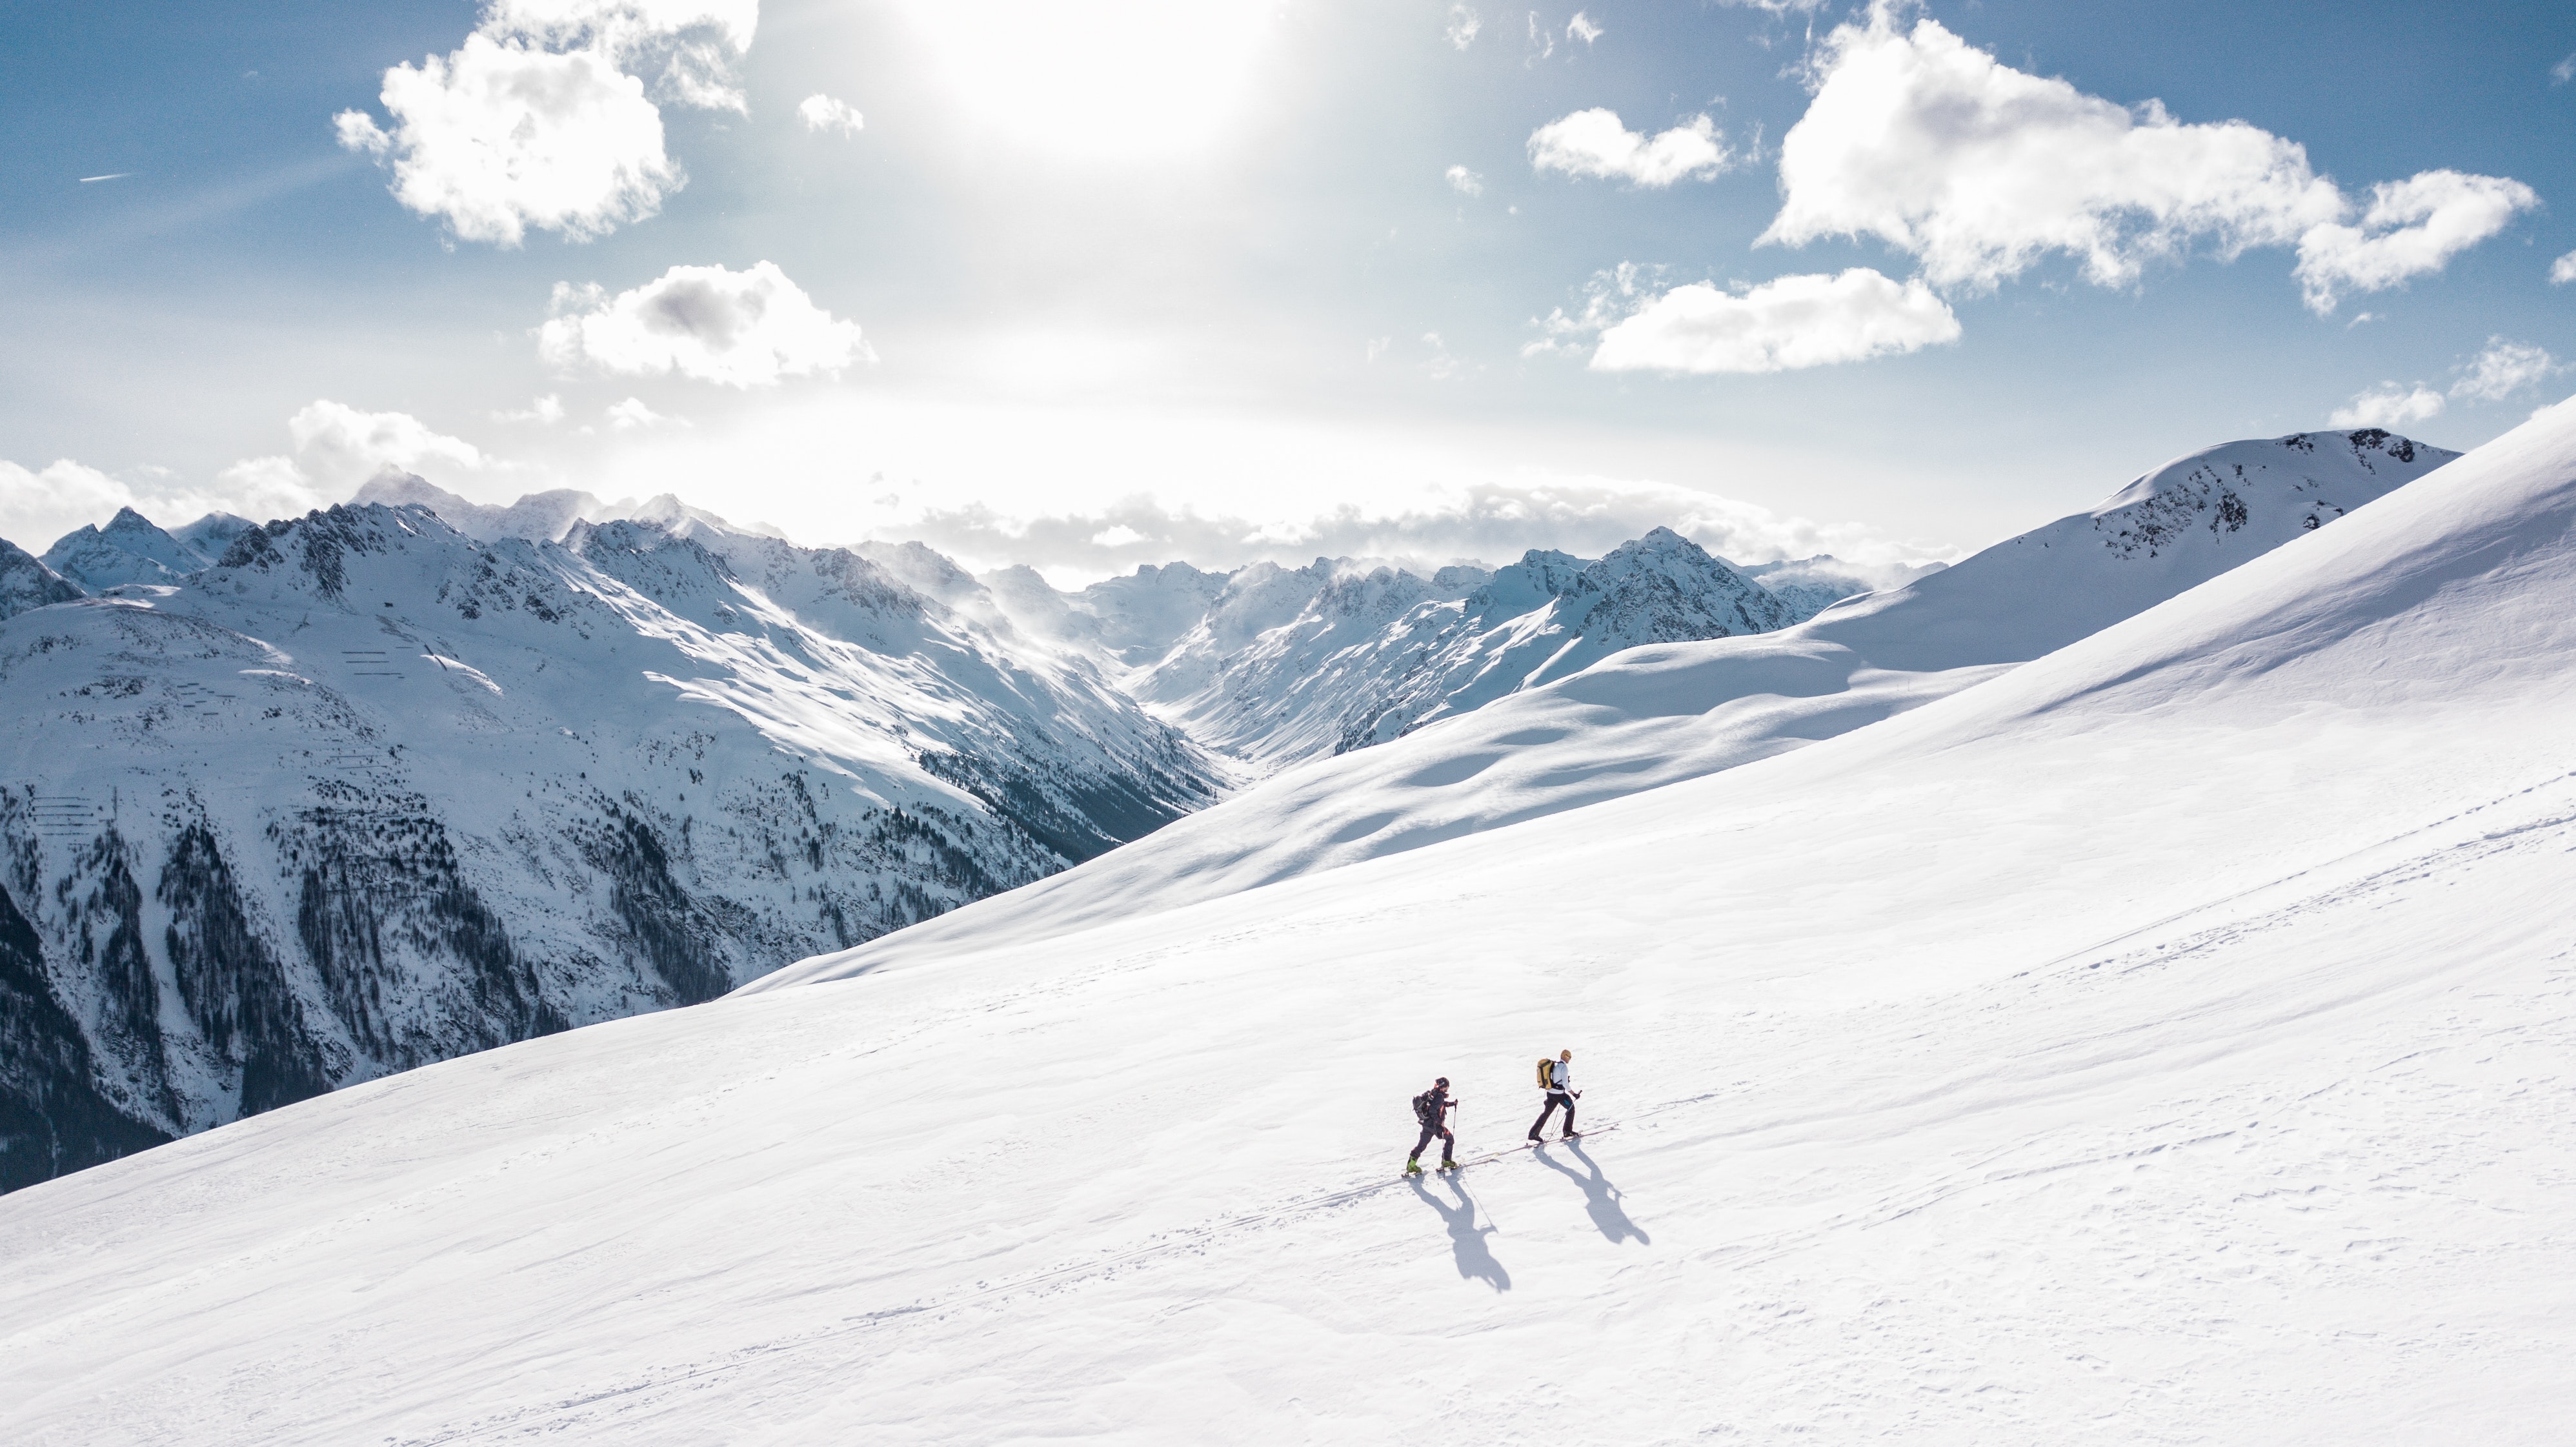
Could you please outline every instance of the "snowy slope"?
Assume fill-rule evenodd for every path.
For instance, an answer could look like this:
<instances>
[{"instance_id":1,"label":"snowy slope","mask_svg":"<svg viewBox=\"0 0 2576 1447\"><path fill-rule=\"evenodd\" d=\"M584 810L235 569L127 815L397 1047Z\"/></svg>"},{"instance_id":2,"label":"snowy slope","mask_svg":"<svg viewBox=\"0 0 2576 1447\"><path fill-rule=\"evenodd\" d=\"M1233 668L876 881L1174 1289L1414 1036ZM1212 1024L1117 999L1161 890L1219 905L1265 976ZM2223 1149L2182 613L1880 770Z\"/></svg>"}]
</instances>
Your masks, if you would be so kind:
<instances>
[{"instance_id":1,"label":"snowy slope","mask_svg":"<svg viewBox=\"0 0 2576 1447\"><path fill-rule=\"evenodd\" d=\"M959 940L1011 938L1030 943L1099 922L1180 906L1716 772L1852 730L1945 696L2086 636L2330 522L2458 455L2369 429L2229 443L2174 461L2121 488L2096 509L2061 519L1896 590L1854 599L1784 632L1625 651L1569 678L1526 691L1374 750L1308 763L1103 859L842 957L802 963L773 978L777 986L950 948Z\"/></svg>"},{"instance_id":2,"label":"snowy slope","mask_svg":"<svg viewBox=\"0 0 2576 1447\"><path fill-rule=\"evenodd\" d=\"M1089 857L1210 801L1217 780L1196 751L1078 660L1019 653L851 554L684 526L576 522L562 543L469 540L421 509L363 505L273 524L240 537L218 565L173 584L130 585L0 622L0 852L7 866L0 930L36 941L0 1030L0 1187L90 1163L95 1109L48 1107L94 1090L135 1128L165 1136L203 1128L332 1087L576 1024L707 999L792 959L848 945Z\"/></svg>"},{"instance_id":3,"label":"snowy slope","mask_svg":"<svg viewBox=\"0 0 2576 1447\"><path fill-rule=\"evenodd\" d=\"M1370 1441L2555 1442L2571 1409L2576 1082L2565 897L2576 876L2576 790L2563 741L2576 686L2576 412L2531 424L2397 495L2035 663L1872 728L1725 773L1075 936L576 1031L367 1085L0 1199L0 1433L36 1442ZM1403 1100L1437 1071L1458 1082L1469 1149L1508 1144L1527 1122L1529 1060L1570 1046L1594 1137L1411 1184L1392 1178L1411 1135Z\"/></svg>"}]
</instances>

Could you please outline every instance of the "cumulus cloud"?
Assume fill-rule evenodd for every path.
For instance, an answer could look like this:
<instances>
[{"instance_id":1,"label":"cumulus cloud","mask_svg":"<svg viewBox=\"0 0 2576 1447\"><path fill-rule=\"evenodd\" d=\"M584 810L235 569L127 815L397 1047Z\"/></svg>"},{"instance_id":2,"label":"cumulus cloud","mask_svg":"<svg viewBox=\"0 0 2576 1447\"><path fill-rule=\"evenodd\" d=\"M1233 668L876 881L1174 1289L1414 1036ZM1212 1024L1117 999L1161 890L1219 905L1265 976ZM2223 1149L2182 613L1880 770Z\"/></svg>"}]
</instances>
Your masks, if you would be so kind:
<instances>
[{"instance_id":1,"label":"cumulus cloud","mask_svg":"<svg viewBox=\"0 0 2576 1447\"><path fill-rule=\"evenodd\" d=\"M631 396L605 409L605 418L615 430L634 430L648 428L679 420L663 414L657 413L639 398Z\"/></svg>"},{"instance_id":2,"label":"cumulus cloud","mask_svg":"<svg viewBox=\"0 0 2576 1447\"><path fill-rule=\"evenodd\" d=\"M860 112L846 103L830 96L818 93L808 97L799 104L798 113L808 131L815 132L837 131L843 134L856 135L864 129L864 119Z\"/></svg>"},{"instance_id":3,"label":"cumulus cloud","mask_svg":"<svg viewBox=\"0 0 2576 1447\"><path fill-rule=\"evenodd\" d=\"M130 507L165 527L179 527L216 510L260 520L300 514L330 501L292 468L230 468L210 487L191 485L160 469L139 469L133 478L115 476L69 459L60 459L38 471L0 459L0 535L29 552L42 554L56 539L84 525L103 525L121 508Z\"/></svg>"},{"instance_id":4,"label":"cumulus cloud","mask_svg":"<svg viewBox=\"0 0 2576 1447\"><path fill-rule=\"evenodd\" d=\"M2299 239L2297 273L2310 308L2322 314L2333 311L2341 290L2377 291L2444 268L2454 256L2500 232L2516 213L2539 205L2537 193L2519 181L2440 170L2373 187L2371 202L2356 225L2328 224L2312 227Z\"/></svg>"},{"instance_id":5,"label":"cumulus cloud","mask_svg":"<svg viewBox=\"0 0 2576 1447\"><path fill-rule=\"evenodd\" d=\"M2360 393L2330 414L2330 424L2337 427L2381 426L2396 427L2428 420L2443 413L2448 401L2500 402L2542 383L2565 368L2550 352L2539 346L2512 341L2493 335L2478 355L2455 369L2458 375L2446 395L2422 383L2383 382Z\"/></svg>"},{"instance_id":6,"label":"cumulus cloud","mask_svg":"<svg viewBox=\"0 0 2576 1447\"><path fill-rule=\"evenodd\" d=\"M747 104L732 80L732 65L751 42L757 0L494 0L458 51L384 71L380 100L391 126L360 110L346 110L333 117L338 142L389 165L396 199L418 214L441 217L457 238L514 248L532 227L584 241L654 214L685 177L665 151L660 102L741 112Z\"/></svg>"},{"instance_id":7,"label":"cumulus cloud","mask_svg":"<svg viewBox=\"0 0 2576 1447\"><path fill-rule=\"evenodd\" d=\"M1451 165L1445 173L1448 184L1459 193L1472 197L1480 196L1484 189L1482 176L1463 165Z\"/></svg>"},{"instance_id":8,"label":"cumulus cloud","mask_svg":"<svg viewBox=\"0 0 2576 1447\"><path fill-rule=\"evenodd\" d=\"M2564 368L2550 352L2539 346L2513 342L2501 336L2492 336L2480 354L2465 366L2450 391L2450 397L2480 401L2500 401L2540 383Z\"/></svg>"},{"instance_id":9,"label":"cumulus cloud","mask_svg":"<svg viewBox=\"0 0 2576 1447\"><path fill-rule=\"evenodd\" d=\"M491 414L494 421L509 422L532 422L548 426L560 422L566 414L559 394L545 394L535 398L527 409L497 411Z\"/></svg>"},{"instance_id":10,"label":"cumulus cloud","mask_svg":"<svg viewBox=\"0 0 2576 1447\"><path fill-rule=\"evenodd\" d=\"M1577 339L1597 333L1588 365L1600 371L1657 371L1688 374L1758 374L1815 367L1904 353L1957 340L1962 329L1951 309L1918 278L1899 283L1869 268L1782 277L1735 292L1698 281L1655 292L1632 264L1594 278L1582 316L1569 318L1561 309L1541 324L1549 335L1524 353L1572 349Z\"/></svg>"},{"instance_id":11,"label":"cumulus cloud","mask_svg":"<svg viewBox=\"0 0 2576 1447\"><path fill-rule=\"evenodd\" d=\"M281 490L297 488L335 497L389 469L428 474L434 479L484 470L488 460L472 443L435 431L415 416L400 412L367 412L336 401L319 398L288 418L287 428L294 445L294 456L248 459L229 468L220 477L233 487L275 486Z\"/></svg>"},{"instance_id":12,"label":"cumulus cloud","mask_svg":"<svg viewBox=\"0 0 2576 1447\"><path fill-rule=\"evenodd\" d=\"M1557 170L1573 176L1623 179L1641 187L1664 188L1686 178L1711 178L1725 171L1733 157L1711 119L1703 114L1652 137L1627 130L1615 112L1605 107L1575 112L1539 128L1528 138L1528 151L1536 171Z\"/></svg>"},{"instance_id":13,"label":"cumulus cloud","mask_svg":"<svg viewBox=\"0 0 2576 1447\"><path fill-rule=\"evenodd\" d=\"M2151 260L2179 258L2201 245L2230 258L2254 246L2295 246L2307 301L2322 314L2347 290L2378 290L2440 268L2462 249L2495 234L2515 213L2538 203L2530 188L2510 179L2437 171L2377 187L2364 207L2312 169L2302 146L2241 121L2184 124L2153 100L2131 109L2081 92L2065 81L2015 71L1927 18L1904 30L1880 10L1868 23L1839 26L1819 48L1814 101L1781 145L1782 208L1760 241L1796 245L1833 236L1875 236L1919 259L1935 287L1989 290L2054 252L2076 257L2089 280L2106 287L2133 283Z\"/></svg>"},{"instance_id":14,"label":"cumulus cloud","mask_svg":"<svg viewBox=\"0 0 2576 1447\"><path fill-rule=\"evenodd\" d=\"M1594 557L1659 525L1671 527L1733 562L1753 564L1829 553L1867 567L1949 560L1953 553L1890 540L1855 524L1819 524L1734 499L1661 483L1600 478L1563 478L1482 484L1381 511L1346 505L1325 514L1293 519L1202 513L1139 496L1096 511L1037 516L1004 514L981 504L929 512L912 524L878 531L886 541L918 540L982 569L1019 562L1052 571L1098 576L1176 560L1220 570L1262 560L1301 565L1321 556L1396 560L1421 570L1460 560L1513 561L1529 548L1555 548Z\"/></svg>"},{"instance_id":15,"label":"cumulus cloud","mask_svg":"<svg viewBox=\"0 0 2576 1447\"><path fill-rule=\"evenodd\" d=\"M586 365L620 375L678 375L741 388L775 385L786 377L837 372L856 361L872 359L856 323L834 319L770 261L762 261L739 273L720 266L672 266L660 279L612 296L596 285L576 289L566 282L554 288L554 316L539 329L539 353L547 362L566 369Z\"/></svg>"},{"instance_id":16,"label":"cumulus cloud","mask_svg":"<svg viewBox=\"0 0 2576 1447\"><path fill-rule=\"evenodd\" d=\"M0 459L0 536L38 553L58 537L82 525L104 523L121 507L130 507L166 527L178 526L218 510L261 521L295 515L345 499L356 486L390 468L449 480L490 471L499 464L469 442L437 432L413 416L399 412L369 412L321 398L298 410L286 423L293 453L243 459L221 470L211 484L192 484L165 470L147 467L122 477L66 459L37 471Z\"/></svg>"},{"instance_id":17,"label":"cumulus cloud","mask_svg":"<svg viewBox=\"0 0 2576 1447\"><path fill-rule=\"evenodd\" d=\"M1584 11L1577 11L1566 27L1566 34L1569 40L1580 39L1588 46L1597 41L1605 32L1603 27L1590 19Z\"/></svg>"},{"instance_id":18,"label":"cumulus cloud","mask_svg":"<svg viewBox=\"0 0 2576 1447\"><path fill-rule=\"evenodd\" d=\"M2385 382L2354 396L2346 405L2330 413L2329 425L2338 428L2377 427L2395 428L2431 419L2444 411L2445 399L2441 394L2423 386Z\"/></svg>"},{"instance_id":19,"label":"cumulus cloud","mask_svg":"<svg viewBox=\"0 0 2576 1447\"><path fill-rule=\"evenodd\" d=\"M2557 258L2552 264L2549 275L2552 285L2568 284L2576 281L2576 251L2572 251Z\"/></svg>"},{"instance_id":20,"label":"cumulus cloud","mask_svg":"<svg viewBox=\"0 0 2576 1447\"><path fill-rule=\"evenodd\" d=\"M1482 18L1476 10L1464 3L1451 6L1444 30L1444 37L1457 49L1463 51L1470 46L1482 28Z\"/></svg>"}]
</instances>

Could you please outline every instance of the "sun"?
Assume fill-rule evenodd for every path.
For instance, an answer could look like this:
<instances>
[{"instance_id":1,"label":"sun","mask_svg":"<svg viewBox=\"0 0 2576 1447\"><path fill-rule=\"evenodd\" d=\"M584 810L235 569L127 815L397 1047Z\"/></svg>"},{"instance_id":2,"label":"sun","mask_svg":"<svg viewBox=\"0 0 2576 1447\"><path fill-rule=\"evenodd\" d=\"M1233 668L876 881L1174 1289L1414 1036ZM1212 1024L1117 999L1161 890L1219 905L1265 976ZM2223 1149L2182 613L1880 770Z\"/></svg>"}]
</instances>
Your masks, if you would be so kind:
<instances>
[{"instance_id":1,"label":"sun","mask_svg":"<svg viewBox=\"0 0 2576 1447\"><path fill-rule=\"evenodd\" d=\"M1279 0L1119 0L1107 5L1080 5L1061 0L903 0L902 11L929 48L943 83L972 121L1020 144L1067 156L1107 161L1144 160L1182 155L1211 145L1243 99L1250 74L1270 33Z\"/></svg>"}]
</instances>

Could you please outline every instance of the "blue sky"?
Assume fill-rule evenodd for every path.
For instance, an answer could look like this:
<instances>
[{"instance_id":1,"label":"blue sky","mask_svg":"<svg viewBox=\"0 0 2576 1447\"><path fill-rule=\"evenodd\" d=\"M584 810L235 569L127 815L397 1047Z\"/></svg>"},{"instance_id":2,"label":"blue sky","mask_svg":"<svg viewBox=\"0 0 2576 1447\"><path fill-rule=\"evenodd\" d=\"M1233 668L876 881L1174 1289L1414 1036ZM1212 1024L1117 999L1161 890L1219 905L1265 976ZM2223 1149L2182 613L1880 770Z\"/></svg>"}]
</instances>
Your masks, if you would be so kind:
<instances>
[{"instance_id":1,"label":"blue sky","mask_svg":"<svg viewBox=\"0 0 2576 1447\"><path fill-rule=\"evenodd\" d=\"M2481 442L2576 388L2576 283L2550 281L2576 237L2576 12L2562 6L1936 4L1897 11L1609 1L1537 8L1384 0L1135 0L1127 5L911 0L496 0L496 4L21 6L5 32L0 237L12 283L0 325L0 534L32 548L129 500L168 524L213 505L266 514L340 499L377 467L398 465L479 499L570 485L612 497L663 492L815 542L920 535L979 564L1031 560L1068 579L1176 556L1212 564L1359 550L1497 558L1540 543L1591 551L1664 521L1743 561L1823 549L1889 561L1970 549L2096 499L2172 455L2225 440L2369 419L2454 448ZM494 182L456 140L524 102L489 77L547 81L516 181Z\"/></svg>"}]
</instances>

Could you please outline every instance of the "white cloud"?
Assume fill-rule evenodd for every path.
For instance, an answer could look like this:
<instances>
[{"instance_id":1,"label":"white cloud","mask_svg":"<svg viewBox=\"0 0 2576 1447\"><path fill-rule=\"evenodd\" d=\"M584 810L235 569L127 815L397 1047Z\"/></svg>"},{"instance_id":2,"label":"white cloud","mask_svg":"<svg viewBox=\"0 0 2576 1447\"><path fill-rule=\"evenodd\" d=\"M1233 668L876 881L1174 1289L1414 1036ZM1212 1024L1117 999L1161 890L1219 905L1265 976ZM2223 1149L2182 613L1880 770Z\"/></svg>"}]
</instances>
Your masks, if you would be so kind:
<instances>
[{"instance_id":1,"label":"white cloud","mask_svg":"<svg viewBox=\"0 0 2576 1447\"><path fill-rule=\"evenodd\" d=\"M605 417L613 428L619 430L638 430L676 421L673 417L655 412L639 398L631 396L605 409Z\"/></svg>"},{"instance_id":2,"label":"white cloud","mask_svg":"<svg viewBox=\"0 0 2576 1447\"><path fill-rule=\"evenodd\" d=\"M1463 165L1451 165L1445 173L1447 182L1454 190L1471 197L1481 196L1484 189L1482 176Z\"/></svg>"},{"instance_id":3,"label":"white cloud","mask_svg":"<svg viewBox=\"0 0 2576 1447\"><path fill-rule=\"evenodd\" d=\"M1469 47L1482 28L1482 19L1476 10L1464 4L1457 4L1450 8L1444 34L1450 44L1462 51Z\"/></svg>"},{"instance_id":4,"label":"white cloud","mask_svg":"<svg viewBox=\"0 0 2576 1447\"><path fill-rule=\"evenodd\" d=\"M836 131L849 135L856 135L864 129L864 119L860 112L846 103L830 96L818 93L808 97L798 105L798 113L808 130L813 132Z\"/></svg>"},{"instance_id":5,"label":"white cloud","mask_svg":"<svg viewBox=\"0 0 2576 1447\"><path fill-rule=\"evenodd\" d=\"M1442 337L1436 331L1422 334L1421 343L1429 349L1431 356L1422 366L1423 371L1434 380L1446 380L1469 373L1474 368L1449 352Z\"/></svg>"},{"instance_id":6,"label":"white cloud","mask_svg":"<svg viewBox=\"0 0 2576 1447\"><path fill-rule=\"evenodd\" d=\"M259 520L300 514L331 500L312 488L291 466L227 469L212 488L191 487L159 468L142 468L131 481L65 458L37 471L0 459L0 535L29 552L41 554L58 538L85 525L103 525L121 508L130 507L165 527L178 527L217 510Z\"/></svg>"},{"instance_id":7,"label":"white cloud","mask_svg":"<svg viewBox=\"0 0 2576 1447\"><path fill-rule=\"evenodd\" d=\"M2054 251L2080 258L2087 278L2105 287L2133 283L2149 261L2182 257L2198 244L2229 257L2256 246L2299 246L2299 275L2312 306L2330 311L2340 290L2375 290L2440 267L2462 248L2485 238L2537 198L2518 181L2441 171L2378 187L2363 209L2310 167L2304 147L2243 122L2180 124L2155 100L2131 109L2080 92L2065 81L2014 71L1928 18L1903 31L1881 10L1868 23L1839 26L1820 49L1815 99L1781 146L1782 209L1760 240L1797 245L1826 237L1873 235L1919 259L1935 287L1990 289Z\"/></svg>"},{"instance_id":8,"label":"white cloud","mask_svg":"<svg viewBox=\"0 0 2576 1447\"><path fill-rule=\"evenodd\" d=\"M405 412L364 412L325 398L302 407L286 423L294 454L246 458L221 470L210 486L191 485L163 468L141 467L128 479L65 459L36 472L0 459L0 536L40 553L56 538L85 524L103 524L121 507L131 507L165 527L177 527L218 509L258 521L297 515L345 499L356 486L388 468L424 473L436 480L489 471L496 463L469 442L437 432Z\"/></svg>"},{"instance_id":9,"label":"white cloud","mask_svg":"<svg viewBox=\"0 0 2576 1447\"><path fill-rule=\"evenodd\" d=\"M504 422L532 422L549 426L559 422L565 417L565 409L558 394L546 394L534 398L529 408L515 411L497 411L492 414L493 420Z\"/></svg>"},{"instance_id":10,"label":"white cloud","mask_svg":"<svg viewBox=\"0 0 2576 1447\"><path fill-rule=\"evenodd\" d=\"M857 324L832 318L772 262L762 261L739 273L720 266L673 266L658 280L612 296L596 285L578 289L559 283L554 292L555 316L539 329L539 353L550 364L570 368L585 364L622 375L678 375L742 388L775 385L786 377L837 372L856 361L872 359Z\"/></svg>"},{"instance_id":11,"label":"white cloud","mask_svg":"<svg viewBox=\"0 0 2576 1447\"><path fill-rule=\"evenodd\" d=\"M487 461L472 443L434 431L414 416L400 412L367 412L324 398L312 402L290 417L286 426L297 450L293 468L325 490L350 488L389 468L442 475L482 470ZM277 477L283 483L287 475L274 470L275 459L256 459L234 465L244 478Z\"/></svg>"},{"instance_id":12,"label":"white cloud","mask_svg":"<svg viewBox=\"0 0 2576 1447\"><path fill-rule=\"evenodd\" d=\"M2552 264L2549 275L2550 282L2554 285L2576 282L2576 251L2572 251L2557 258Z\"/></svg>"},{"instance_id":13,"label":"white cloud","mask_svg":"<svg viewBox=\"0 0 2576 1447\"><path fill-rule=\"evenodd\" d=\"M493 0L481 24L455 52L384 71L380 97L392 129L361 110L343 111L333 118L339 144L390 164L395 197L417 214L442 217L457 238L517 247L531 227L585 241L651 215L686 179L665 151L661 113L643 76L653 72L652 94L677 105L744 111L747 103L732 81L732 64L751 41L757 0Z\"/></svg>"},{"instance_id":14,"label":"white cloud","mask_svg":"<svg viewBox=\"0 0 2576 1447\"><path fill-rule=\"evenodd\" d=\"M1604 27L1589 19L1585 12L1578 10L1566 27L1566 34L1569 40L1580 39L1589 46L1605 33Z\"/></svg>"},{"instance_id":15,"label":"white cloud","mask_svg":"<svg viewBox=\"0 0 2576 1447\"><path fill-rule=\"evenodd\" d=\"M2330 413L2329 425L2338 428L2378 427L2394 428L2430 419L2444 411L2445 400L2441 394L2422 386L2385 382L2354 396L2346 405Z\"/></svg>"},{"instance_id":16,"label":"white cloud","mask_svg":"<svg viewBox=\"0 0 2576 1447\"><path fill-rule=\"evenodd\" d=\"M521 35L555 49L592 48L614 56L630 73L653 76L657 94L680 105L747 113L747 103L732 74L737 59L750 49L758 19L758 0L490 0L482 29L496 35Z\"/></svg>"},{"instance_id":17,"label":"white cloud","mask_svg":"<svg viewBox=\"0 0 2576 1447\"><path fill-rule=\"evenodd\" d=\"M1710 118L1703 114L1651 138L1626 129L1615 112L1604 107L1575 112L1539 128L1528 139L1528 150L1536 171L1558 170L1573 176L1620 178L1640 186L1662 188L1686 178L1709 178L1725 172L1732 156Z\"/></svg>"},{"instance_id":18,"label":"white cloud","mask_svg":"<svg viewBox=\"0 0 2576 1447\"><path fill-rule=\"evenodd\" d=\"M2576 53L2571 53L2553 66L2550 73L2554 84L2566 84L2576 79Z\"/></svg>"},{"instance_id":19,"label":"white cloud","mask_svg":"<svg viewBox=\"0 0 2576 1447\"><path fill-rule=\"evenodd\" d=\"M2512 342L2501 336L2491 336L2485 349L2463 369L2463 374L2450 390L2450 397L2481 401L2500 401L2563 370L2552 354L2540 346Z\"/></svg>"},{"instance_id":20,"label":"white cloud","mask_svg":"<svg viewBox=\"0 0 2576 1447\"><path fill-rule=\"evenodd\" d=\"M2405 181L2377 184L2358 225L2329 224L2313 227L2299 239L2297 272L2310 307L2322 315L2333 311L2340 289L2380 291L2416 276L2440 271L2452 257L2500 232L2518 212L2540 204L2533 189L2515 180L2442 170L2421 173Z\"/></svg>"},{"instance_id":21,"label":"white cloud","mask_svg":"<svg viewBox=\"0 0 2576 1447\"><path fill-rule=\"evenodd\" d=\"M1555 38L1552 29L1541 26L1537 12L1531 10L1527 17L1527 31L1531 49L1537 53L1528 64L1552 56L1555 48Z\"/></svg>"},{"instance_id":22,"label":"white cloud","mask_svg":"<svg viewBox=\"0 0 2576 1447\"><path fill-rule=\"evenodd\" d=\"M1671 288L1603 329L1589 365L1598 371L1658 371L1695 374L1765 373L1822 366L1908 352L1956 341L1962 329L1951 309L1918 278L1901 284L1869 268L1853 268L1836 275L1815 274L1780 277L1736 294L1701 281Z\"/></svg>"}]
</instances>

